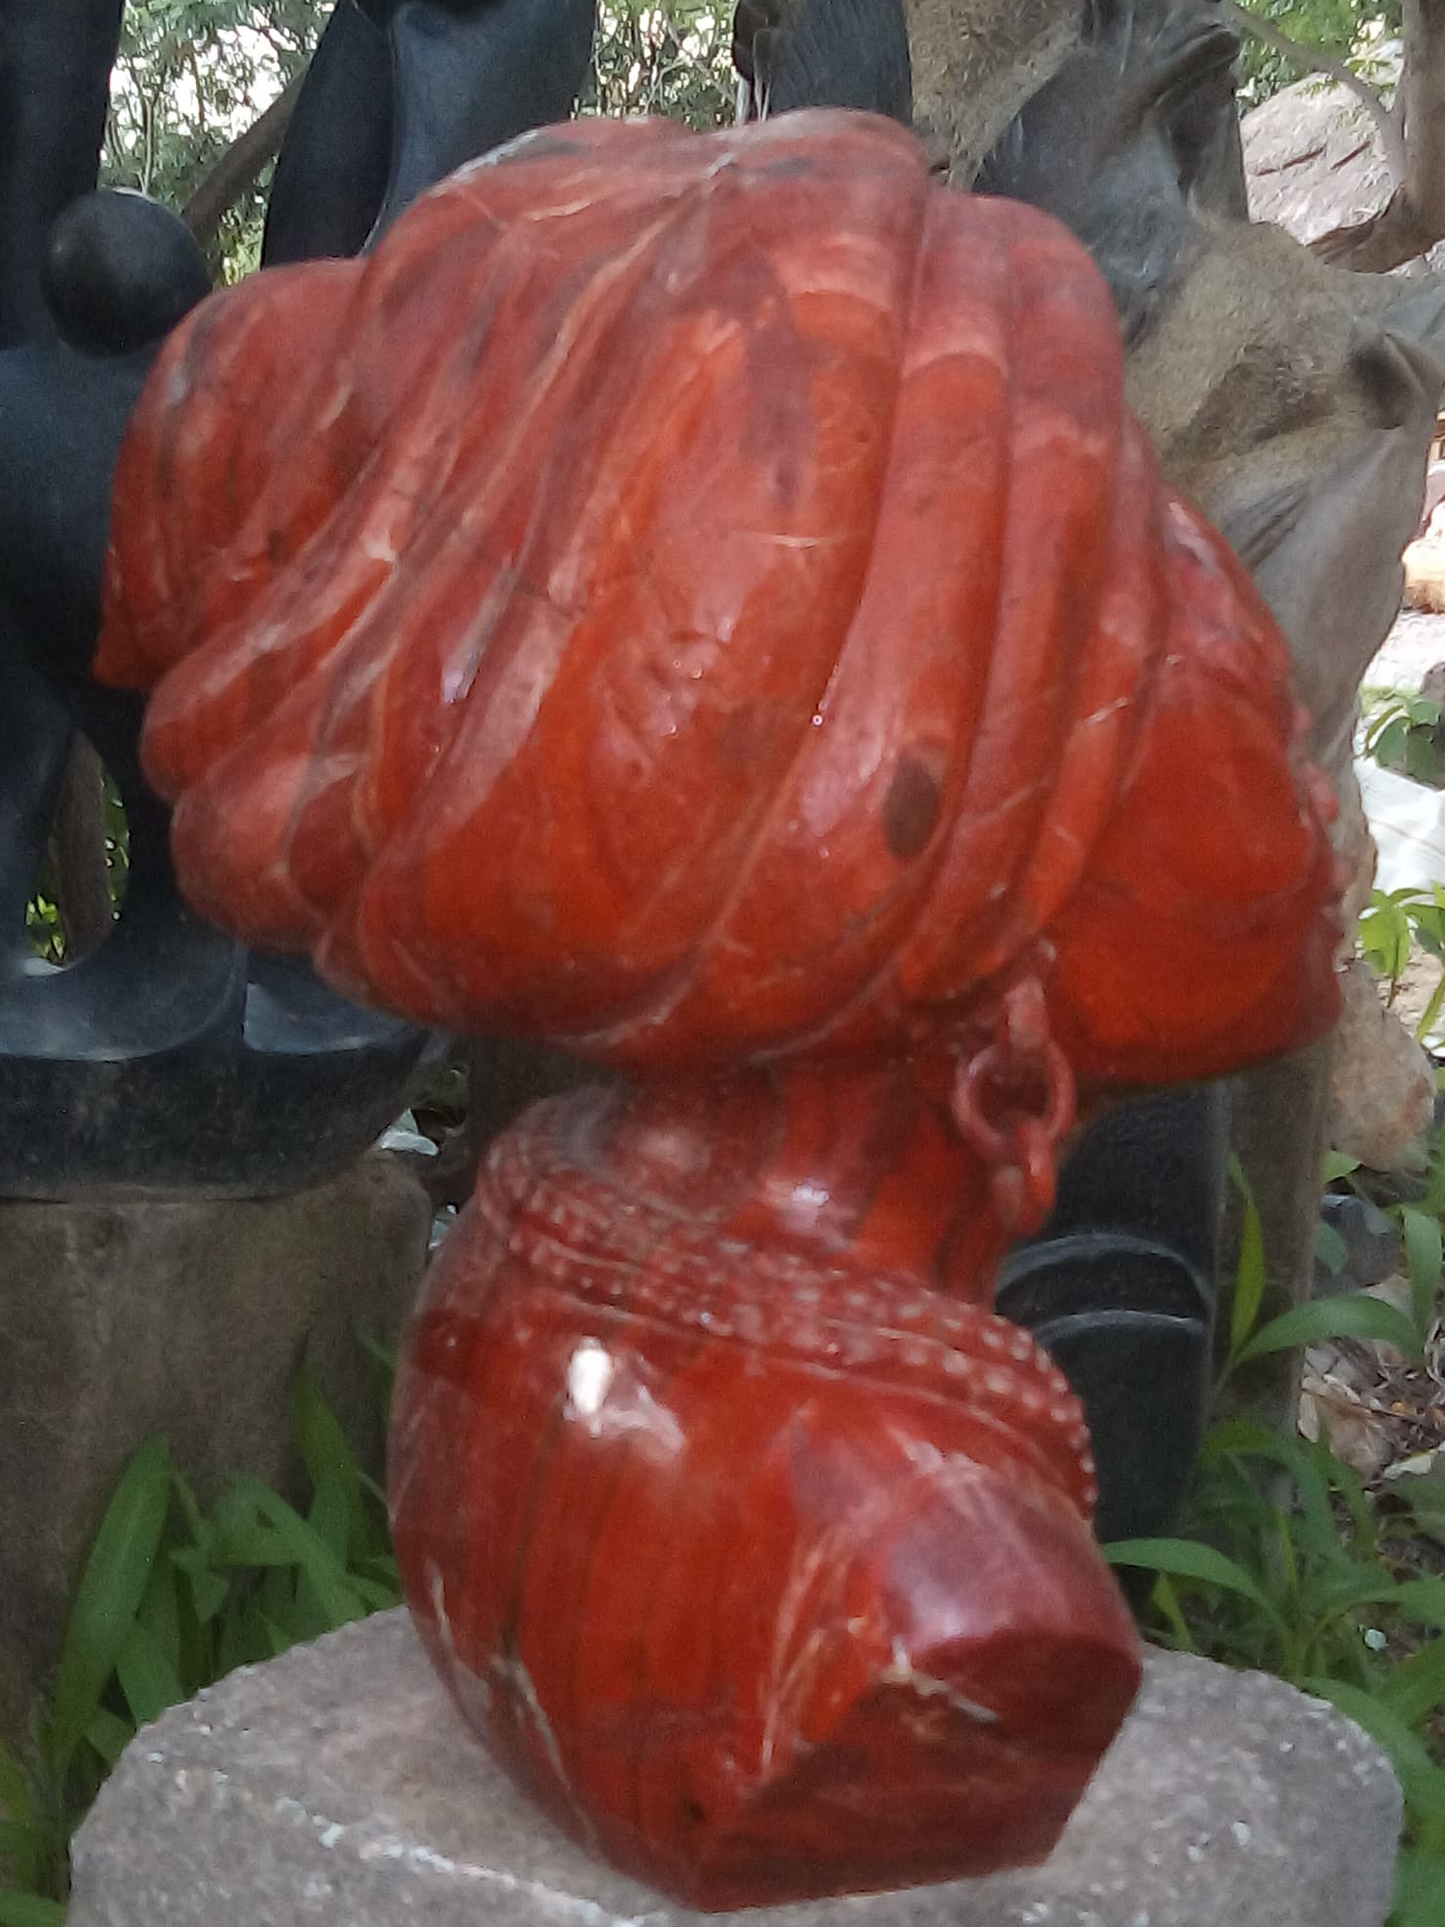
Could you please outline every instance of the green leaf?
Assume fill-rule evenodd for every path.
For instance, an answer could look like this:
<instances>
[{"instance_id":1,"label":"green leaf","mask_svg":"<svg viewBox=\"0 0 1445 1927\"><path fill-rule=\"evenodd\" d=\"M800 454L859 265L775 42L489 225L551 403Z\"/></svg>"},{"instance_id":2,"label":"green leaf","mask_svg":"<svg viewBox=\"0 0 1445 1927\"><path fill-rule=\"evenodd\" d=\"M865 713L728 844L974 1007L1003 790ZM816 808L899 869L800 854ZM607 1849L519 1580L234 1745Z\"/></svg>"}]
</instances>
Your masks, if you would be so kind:
<instances>
[{"instance_id":1,"label":"green leaf","mask_svg":"<svg viewBox=\"0 0 1445 1927\"><path fill-rule=\"evenodd\" d=\"M172 1473L172 1489L179 1503L187 1525L197 1548L204 1548L212 1537L214 1529L210 1521L205 1517L192 1487L179 1467L174 1467Z\"/></svg>"},{"instance_id":2,"label":"green leaf","mask_svg":"<svg viewBox=\"0 0 1445 1927\"><path fill-rule=\"evenodd\" d=\"M1376 735L1372 746L1375 759L1384 767L1396 768L1402 761L1409 728L1408 716L1397 713L1389 719Z\"/></svg>"},{"instance_id":3,"label":"green leaf","mask_svg":"<svg viewBox=\"0 0 1445 1927\"><path fill-rule=\"evenodd\" d=\"M1414 1030L1417 1041L1423 1042L1434 1035L1442 1010L1445 1006L1445 974L1436 984ZM1435 944L1431 943L1429 947L1438 954Z\"/></svg>"},{"instance_id":4,"label":"green leaf","mask_svg":"<svg viewBox=\"0 0 1445 1927\"><path fill-rule=\"evenodd\" d=\"M1364 1606L1387 1606L1398 1607L1402 1584L1381 1567L1353 1562L1346 1562L1312 1579L1308 1593L1308 1605L1315 1614L1343 1613Z\"/></svg>"},{"instance_id":5,"label":"green leaf","mask_svg":"<svg viewBox=\"0 0 1445 1927\"><path fill-rule=\"evenodd\" d=\"M145 1595L138 1613L138 1619L158 1645L172 1671L179 1675L182 1665L181 1605L178 1595L183 1581L170 1557L160 1557L154 1563Z\"/></svg>"},{"instance_id":6,"label":"green leaf","mask_svg":"<svg viewBox=\"0 0 1445 1927\"><path fill-rule=\"evenodd\" d=\"M1329 1475L1336 1465L1326 1447L1313 1450L1298 1438L1271 1429L1253 1421L1241 1418L1223 1421L1210 1428L1201 1451L1201 1466L1208 1466L1229 1455L1264 1458L1282 1467L1293 1480L1303 1512L1302 1525L1316 1551L1338 1551L1339 1542L1330 1495ZM1273 1510L1262 1502L1253 1480L1246 1480L1241 1496L1262 1521L1272 1521Z\"/></svg>"},{"instance_id":7,"label":"green leaf","mask_svg":"<svg viewBox=\"0 0 1445 1927\"><path fill-rule=\"evenodd\" d=\"M1411 937L1409 916L1402 900L1416 894L1408 890L1387 894L1377 890L1372 893L1371 904L1359 920L1359 943L1361 951L1377 974L1395 982L1403 972L1409 960Z\"/></svg>"},{"instance_id":8,"label":"green leaf","mask_svg":"<svg viewBox=\"0 0 1445 1927\"><path fill-rule=\"evenodd\" d=\"M1430 1330L1439 1298L1445 1263L1445 1248L1439 1218L1406 1204L1399 1211L1411 1290L1412 1310L1418 1337L1422 1339Z\"/></svg>"},{"instance_id":9,"label":"green leaf","mask_svg":"<svg viewBox=\"0 0 1445 1927\"><path fill-rule=\"evenodd\" d=\"M1325 1156L1321 1180L1322 1189L1334 1182L1351 1175L1360 1168L1360 1160L1331 1149Z\"/></svg>"},{"instance_id":10,"label":"green leaf","mask_svg":"<svg viewBox=\"0 0 1445 1927\"><path fill-rule=\"evenodd\" d=\"M37 1895L0 1888L0 1927L65 1927L67 1908L63 1904Z\"/></svg>"},{"instance_id":11,"label":"green leaf","mask_svg":"<svg viewBox=\"0 0 1445 1927\"><path fill-rule=\"evenodd\" d=\"M369 1611L384 1611L399 1605L402 1600L402 1589L397 1581L371 1578L354 1572L349 1575L350 1583Z\"/></svg>"},{"instance_id":12,"label":"green leaf","mask_svg":"<svg viewBox=\"0 0 1445 1927\"><path fill-rule=\"evenodd\" d=\"M1399 1664L1384 1684L1380 1694L1381 1701L1410 1726L1418 1726L1438 1707L1445 1705L1445 1638L1437 1637L1422 1649Z\"/></svg>"},{"instance_id":13,"label":"green leaf","mask_svg":"<svg viewBox=\"0 0 1445 1927\"><path fill-rule=\"evenodd\" d=\"M1372 1338L1392 1345L1410 1358L1420 1355L1421 1339L1411 1320L1389 1303L1362 1293L1315 1301L1295 1308L1269 1321L1249 1339L1237 1356L1239 1364L1267 1354L1297 1349L1343 1336Z\"/></svg>"},{"instance_id":14,"label":"green leaf","mask_svg":"<svg viewBox=\"0 0 1445 1927\"><path fill-rule=\"evenodd\" d=\"M218 1566L242 1569L257 1568L287 1568L296 1564L294 1551L282 1536L261 1523L237 1522L228 1526L219 1538L214 1557Z\"/></svg>"},{"instance_id":15,"label":"green leaf","mask_svg":"<svg viewBox=\"0 0 1445 1927\"><path fill-rule=\"evenodd\" d=\"M168 1708L180 1703L186 1696L173 1664L160 1642L147 1625L139 1621L132 1628L130 1636L117 1659L116 1673L128 1707L137 1728L150 1723Z\"/></svg>"},{"instance_id":16,"label":"green leaf","mask_svg":"<svg viewBox=\"0 0 1445 1927\"><path fill-rule=\"evenodd\" d=\"M1237 1158L1232 1157L1230 1169L1233 1180L1241 1195L1243 1210L1239 1258L1237 1264L1231 1313L1230 1347L1232 1355L1239 1352L1255 1328L1265 1291L1266 1272L1261 1221L1248 1181Z\"/></svg>"},{"instance_id":17,"label":"green leaf","mask_svg":"<svg viewBox=\"0 0 1445 1927\"><path fill-rule=\"evenodd\" d=\"M1315 1251L1315 1260L1334 1277L1338 1277L1344 1270L1348 1257L1348 1243L1338 1229L1322 1218L1316 1222Z\"/></svg>"},{"instance_id":18,"label":"green leaf","mask_svg":"<svg viewBox=\"0 0 1445 1927\"><path fill-rule=\"evenodd\" d=\"M1333 1677L1315 1675L1298 1682L1304 1691L1329 1701L1370 1735L1389 1755L1408 1801L1430 1804L1437 1795L1436 1769L1423 1742L1396 1712L1371 1693Z\"/></svg>"},{"instance_id":19,"label":"green leaf","mask_svg":"<svg viewBox=\"0 0 1445 1927\"><path fill-rule=\"evenodd\" d=\"M355 1508L353 1502L340 1482L330 1475L325 1475L317 1482L307 1521L344 1570Z\"/></svg>"},{"instance_id":20,"label":"green leaf","mask_svg":"<svg viewBox=\"0 0 1445 1927\"><path fill-rule=\"evenodd\" d=\"M1156 1576L1150 1595L1151 1603L1168 1621L1175 1650L1191 1653L1197 1651L1195 1640L1180 1605L1175 1587L1167 1574L1160 1573Z\"/></svg>"},{"instance_id":21,"label":"green leaf","mask_svg":"<svg viewBox=\"0 0 1445 1927\"><path fill-rule=\"evenodd\" d=\"M173 1564L184 1574L190 1589L193 1610L200 1625L208 1625L223 1608L231 1592L232 1580L228 1574L214 1572L200 1549L192 1547L173 1550L170 1556Z\"/></svg>"},{"instance_id":22,"label":"green leaf","mask_svg":"<svg viewBox=\"0 0 1445 1927\"><path fill-rule=\"evenodd\" d=\"M267 1572L253 1602L261 1614L275 1621L284 1623L292 1617L297 1584L297 1573L295 1565L289 1562L284 1568L279 1567Z\"/></svg>"},{"instance_id":23,"label":"green leaf","mask_svg":"<svg viewBox=\"0 0 1445 1927\"><path fill-rule=\"evenodd\" d=\"M1177 1577L1190 1578L1241 1595L1273 1615L1275 1609L1259 1585L1237 1562L1210 1546L1179 1538L1142 1538L1116 1542L1102 1547L1103 1557L1112 1565L1141 1568Z\"/></svg>"},{"instance_id":24,"label":"green leaf","mask_svg":"<svg viewBox=\"0 0 1445 1927\"><path fill-rule=\"evenodd\" d=\"M1445 1857L1407 1849L1402 1851L1397 1863L1393 1904L1389 1927L1440 1927L1440 1895L1445 1889Z\"/></svg>"},{"instance_id":25,"label":"green leaf","mask_svg":"<svg viewBox=\"0 0 1445 1927\"><path fill-rule=\"evenodd\" d=\"M297 1636L287 1627L268 1617L263 1617L262 1622L268 1646L268 1658L278 1658L299 1643Z\"/></svg>"},{"instance_id":26,"label":"green leaf","mask_svg":"<svg viewBox=\"0 0 1445 1927\"><path fill-rule=\"evenodd\" d=\"M315 1493L330 1483L340 1488L347 1506L348 1532L360 1525L362 1514L361 1471L354 1448L309 1365L303 1361L293 1388L293 1428L302 1461Z\"/></svg>"},{"instance_id":27,"label":"green leaf","mask_svg":"<svg viewBox=\"0 0 1445 1927\"><path fill-rule=\"evenodd\" d=\"M49 1737L50 1767L61 1780L100 1705L101 1696L132 1630L161 1541L170 1500L171 1464L167 1441L157 1438L146 1442L131 1459L117 1485L88 1558L65 1631Z\"/></svg>"},{"instance_id":28,"label":"green leaf","mask_svg":"<svg viewBox=\"0 0 1445 1927\"><path fill-rule=\"evenodd\" d=\"M347 1580L343 1566L323 1540L280 1496L252 1479L237 1480L237 1490L246 1496L288 1549L294 1561L314 1587L330 1630L365 1616L365 1606Z\"/></svg>"},{"instance_id":29,"label":"green leaf","mask_svg":"<svg viewBox=\"0 0 1445 1927\"><path fill-rule=\"evenodd\" d=\"M84 1738L109 1768L113 1768L135 1735L135 1726L103 1706L94 1712Z\"/></svg>"},{"instance_id":30,"label":"green leaf","mask_svg":"<svg viewBox=\"0 0 1445 1927\"><path fill-rule=\"evenodd\" d=\"M1399 1582L1392 1601L1403 1616L1417 1623L1431 1626L1445 1632L1445 1578L1425 1578Z\"/></svg>"},{"instance_id":31,"label":"green leaf","mask_svg":"<svg viewBox=\"0 0 1445 1927\"><path fill-rule=\"evenodd\" d=\"M227 1613L220 1623L217 1667L218 1675L222 1676L242 1665L256 1663L276 1656L265 1618L252 1607L241 1607Z\"/></svg>"}]
</instances>

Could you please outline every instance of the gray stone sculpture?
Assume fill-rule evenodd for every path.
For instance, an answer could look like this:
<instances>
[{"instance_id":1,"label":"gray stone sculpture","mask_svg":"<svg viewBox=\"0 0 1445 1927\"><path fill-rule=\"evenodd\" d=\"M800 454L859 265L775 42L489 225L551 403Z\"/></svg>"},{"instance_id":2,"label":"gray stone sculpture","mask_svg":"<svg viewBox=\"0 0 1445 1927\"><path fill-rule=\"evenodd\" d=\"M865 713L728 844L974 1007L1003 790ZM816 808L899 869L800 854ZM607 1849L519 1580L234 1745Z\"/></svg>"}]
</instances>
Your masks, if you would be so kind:
<instances>
[{"instance_id":1,"label":"gray stone sculpture","mask_svg":"<svg viewBox=\"0 0 1445 1927\"><path fill-rule=\"evenodd\" d=\"M1445 290L1328 270L1282 232L1247 221L1230 66L1238 44L1216 0L907 0L918 119L946 142L953 181L1033 201L1063 219L1096 253L1118 301L1128 344L1130 400L1152 434L1167 476L1211 514L1251 569L1291 643L1300 694L1313 719L1313 745L1341 793L1340 850L1356 881L1353 909L1368 886L1368 849L1348 752L1358 682L1399 608L1400 552L1417 525L1445 350ZM1096 1321L1081 1324L1077 1243L1056 1247L1053 1275L1046 1240L1017 1260L1003 1302L1035 1325L1118 1425L1117 1463L1149 1458L1186 1423L1180 1401L1199 1413L1208 1366L1207 1303L1186 1309L1200 1254L1212 1250L1223 1189L1222 1162L1184 1205L1173 1179L1181 1118L1149 1109L1104 1124L1065 1182L1064 1238L1102 1232L1085 1295ZM1309 1290L1330 1057L1327 1043L1196 1101L1187 1130L1210 1137L1209 1112L1227 1102L1230 1135L1254 1186L1264 1225L1270 1313ZM1154 1240L1174 1190L1173 1245L1153 1270L1129 1255L1141 1185L1150 1190L1145 1236ZM1105 1511L1104 1529L1160 1530L1169 1518L1163 1487ZM1117 1351L1087 1367L1111 1328L1136 1347L1128 1401L1117 1396ZM1048 1306L1073 1305L1068 1331L1047 1332ZM1113 1133L1131 1138L1131 1174L1108 1150ZM1140 1174L1140 1143L1157 1145L1153 1189ZM1181 1379L1182 1347L1192 1323L1193 1367Z\"/></svg>"}]
</instances>

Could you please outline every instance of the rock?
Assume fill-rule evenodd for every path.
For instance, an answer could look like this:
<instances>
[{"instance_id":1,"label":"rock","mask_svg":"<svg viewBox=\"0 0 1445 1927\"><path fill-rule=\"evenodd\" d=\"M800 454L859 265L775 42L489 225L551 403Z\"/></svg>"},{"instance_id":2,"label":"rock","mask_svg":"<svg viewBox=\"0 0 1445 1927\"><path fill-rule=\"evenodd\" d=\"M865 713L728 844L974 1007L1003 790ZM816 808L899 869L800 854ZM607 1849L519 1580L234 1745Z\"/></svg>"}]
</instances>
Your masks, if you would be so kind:
<instances>
[{"instance_id":1,"label":"rock","mask_svg":"<svg viewBox=\"0 0 1445 1927\"><path fill-rule=\"evenodd\" d=\"M164 1432L202 1497L213 1496L232 1474L246 1471L283 1487L294 1473L290 1397L296 1367L305 1351L351 1433L374 1463L381 1459L380 1416L371 1368L356 1339L357 1328L392 1340L416 1297L432 1214L425 1194L388 1153L373 1153L332 1183L285 1197L243 1201L160 1195L107 1202L0 1201L0 1607L0 1727L12 1740L25 1733L31 1698L56 1662L72 1591L114 1483L126 1460L148 1435Z\"/></svg>"},{"instance_id":2,"label":"rock","mask_svg":"<svg viewBox=\"0 0 1445 1927\"><path fill-rule=\"evenodd\" d=\"M129 1748L76 1839L70 1927L465 1927L672 1927L702 1920L593 1861L531 1810L459 1724L423 1656L406 1614L386 1614L230 1679L146 1729ZM1380 1927L1387 1909L1401 1801L1390 1769L1372 1742L1332 1709L1267 1676L1235 1673L1194 1657L1151 1653L1140 1700L1049 1862L1036 1870L933 1888L709 1918L748 1927L1161 1927Z\"/></svg>"},{"instance_id":3,"label":"rock","mask_svg":"<svg viewBox=\"0 0 1445 1927\"><path fill-rule=\"evenodd\" d=\"M1401 1243L1399 1228L1379 1207L1359 1195L1349 1194L1326 1194L1321 1201L1321 1219L1342 1239L1343 1255L1337 1270L1316 1262L1314 1296L1343 1295L1375 1286L1391 1276L1399 1263Z\"/></svg>"},{"instance_id":4,"label":"rock","mask_svg":"<svg viewBox=\"0 0 1445 1927\"><path fill-rule=\"evenodd\" d=\"M1440 707L1445 712L1445 662L1437 662L1425 670L1420 682L1420 694ZM1441 527L1442 548L1445 548L1445 526Z\"/></svg>"},{"instance_id":5,"label":"rock","mask_svg":"<svg viewBox=\"0 0 1445 1927\"><path fill-rule=\"evenodd\" d=\"M1403 558L1405 577L1404 599L1409 608L1430 613L1445 613L1445 533L1437 533L1433 522L1428 532L1405 548Z\"/></svg>"},{"instance_id":6,"label":"rock","mask_svg":"<svg viewBox=\"0 0 1445 1927\"><path fill-rule=\"evenodd\" d=\"M1426 1161L1426 1137L1433 1120L1435 1089L1430 1059L1392 1011L1385 1009L1369 967L1357 958L1346 965L1342 974L1345 1008L1335 1040L1327 1137L1331 1146L1376 1171L1422 1170Z\"/></svg>"}]
</instances>

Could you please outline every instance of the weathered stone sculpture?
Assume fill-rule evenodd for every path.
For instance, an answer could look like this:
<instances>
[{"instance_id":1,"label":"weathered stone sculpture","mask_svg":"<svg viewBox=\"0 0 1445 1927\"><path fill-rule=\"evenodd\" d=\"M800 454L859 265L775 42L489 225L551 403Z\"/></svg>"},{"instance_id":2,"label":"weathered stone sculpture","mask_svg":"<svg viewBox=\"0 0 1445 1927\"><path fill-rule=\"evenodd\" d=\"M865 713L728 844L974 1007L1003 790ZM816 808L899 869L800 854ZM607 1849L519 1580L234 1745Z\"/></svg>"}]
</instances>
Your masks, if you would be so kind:
<instances>
[{"instance_id":1,"label":"weathered stone sculpture","mask_svg":"<svg viewBox=\"0 0 1445 1927\"><path fill-rule=\"evenodd\" d=\"M421 192L458 166L529 129L568 117L582 84L592 44L596 0L341 0L321 37L280 156L269 201L263 263L273 265L284 261L356 254Z\"/></svg>"},{"instance_id":2,"label":"weathered stone sculpture","mask_svg":"<svg viewBox=\"0 0 1445 1927\"><path fill-rule=\"evenodd\" d=\"M911 69L907 28L900 0L740 0L735 9L732 52L741 87L739 119L759 118L804 106L851 107L885 114L908 126L912 115Z\"/></svg>"},{"instance_id":3,"label":"weathered stone sculpture","mask_svg":"<svg viewBox=\"0 0 1445 1927\"><path fill-rule=\"evenodd\" d=\"M1358 876L1364 842L1348 749L1357 683L1399 606L1400 551L1416 525L1441 376L1437 344L1445 339L1445 293L1326 270L1282 233L1247 222L1230 65L1237 45L1215 0L1020 0L907 0L920 121L948 140L954 181L1033 201L1064 220L1095 254L1111 285L1130 347L1129 392L1172 481L1210 513L1248 564L1290 641L1298 690L1312 717L1312 743L1343 799L1337 841ZM1271 1312L1283 1309L1309 1286L1319 1185L1328 1047L1318 1046L1233 1088L1156 1101L1104 1120L1075 1155L1056 1231L1011 1261L999 1303L1045 1338L1082 1393L1096 1429L1106 1535L1167 1529L1194 1454L1209 1373L1212 1286L1228 1136L1252 1178L1264 1221Z\"/></svg>"},{"instance_id":4,"label":"weathered stone sculpture","mask_svg":"<svg viewBox=\"0 0 1445 1927\"><path fill-rule=\"evenodd\" d=\"M391 1481L399 1554L422 1634L463 1711L561 1823L649 1881L712 1908L979 1871L1047 1853L1132 1697L1135 1635L1087 1530L1094 1480L1079 1406L1032 1340L988 1310L999 1256L1046 1212L1075 1090L1210 1074L1316 1034L1336 1008L1328 793L1300 754L1282 644L1246 577L1204 522L1166 489L1124 404L1117 327L1104 283L1057 227L1021 210L932 188L920 148L879 121L801 114L731 137L597 123L544 134L428 195L365 262L296 267L221 296L173 335L131 423L118 471L101 673L152 696L145 745L191 900L236 932L311 952L329 979L426 1022L535 1035L638 1075L636 1092L583 1094L537 1109L500 1141L437 1269L401 1378Z\"/></svg>"}]
</instances>

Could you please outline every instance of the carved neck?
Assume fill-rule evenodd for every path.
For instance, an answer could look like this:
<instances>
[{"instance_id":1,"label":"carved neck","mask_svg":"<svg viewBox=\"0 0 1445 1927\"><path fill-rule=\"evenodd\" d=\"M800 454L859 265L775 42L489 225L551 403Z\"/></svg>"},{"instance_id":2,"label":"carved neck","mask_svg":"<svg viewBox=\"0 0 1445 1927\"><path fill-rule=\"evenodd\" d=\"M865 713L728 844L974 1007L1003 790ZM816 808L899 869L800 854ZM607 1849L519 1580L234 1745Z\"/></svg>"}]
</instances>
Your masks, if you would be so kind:
<instances>
[{"instance_id":1,"label":"carved neck","mask_svg":"<svg viewBox=\"0 0 1445 1927\"><path fill-rule=\"evenodd\" d=\"M951 1064L913 1061L876 1070L787 1067L631 1090L598 1091L586 1105L569 1104L565 1114L566 1156L628 1195L712 1227L716 1237L815 1257L820 1263L913 1280L981 1305L991 1302L993 1278L1010 1236L991 1206L988 1167L959 1134L949 1110Z\"/></svg>"}]
</instances>

